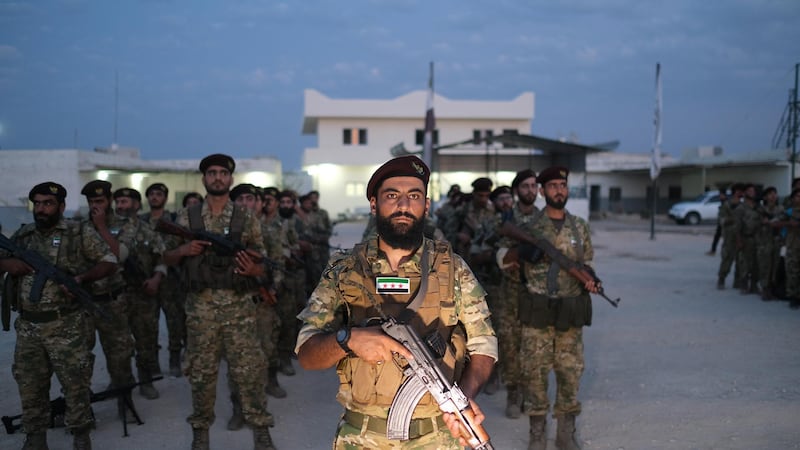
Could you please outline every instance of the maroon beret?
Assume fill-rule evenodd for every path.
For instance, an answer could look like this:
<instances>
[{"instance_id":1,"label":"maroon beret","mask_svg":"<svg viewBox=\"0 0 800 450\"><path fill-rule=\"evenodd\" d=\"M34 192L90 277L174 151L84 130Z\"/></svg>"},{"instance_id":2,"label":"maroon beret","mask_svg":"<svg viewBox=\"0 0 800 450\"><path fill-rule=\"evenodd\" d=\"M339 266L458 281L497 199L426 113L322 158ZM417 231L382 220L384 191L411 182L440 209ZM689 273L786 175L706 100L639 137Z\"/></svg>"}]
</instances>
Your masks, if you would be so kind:
<instances>
[{"instance_id":1,"label":"maroon beret","mask_svg":"<svg viewBox=\"0 0 800 450\"><path fill-rule=\"evenodd\" d=\"M567 168L559 166L554 166L543 170L537 178L537 180L543 188L547 182L554 180L561 179L566 180L568 179L569 171Z\"/></svg>"},{"instance_id":2,"label":"maroon beret","mask_svg":"<svg viewBox=\"0 0 800 450\"><path fill-rule=\"evenodd\" d=\"M394 177L416 177L423 181L426 188L430 177L430 170L426 164L419 158L413 155L405 155L389 160L376 170L371 177L367 185L366 196L368 200L377 195L377 191L384 180Z\"/></svg>"}]
</instances>

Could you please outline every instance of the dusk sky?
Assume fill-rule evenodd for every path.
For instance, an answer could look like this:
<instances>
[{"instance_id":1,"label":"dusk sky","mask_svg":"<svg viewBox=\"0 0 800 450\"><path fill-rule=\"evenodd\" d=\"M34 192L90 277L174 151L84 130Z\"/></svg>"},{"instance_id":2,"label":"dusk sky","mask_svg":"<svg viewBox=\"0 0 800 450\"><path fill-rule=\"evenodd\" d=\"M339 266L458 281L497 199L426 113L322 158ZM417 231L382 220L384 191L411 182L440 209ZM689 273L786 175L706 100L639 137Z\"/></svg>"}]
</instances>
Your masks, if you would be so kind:
<instances>
[{"instance_id":1,"label":"dusk sky","mask_svg":"<svg viewBox=\"0 0 800 450\"><path fill-rule=\"evenodd\" d=\"M285 170L299 170L303 148L316 146L315 138L301 135L304 89L313 88L332 98L390 99L427 86L429 61L435 62L435 93L456 100L511 100L527 90L536 93L532 133L551 138L575 136L579 142L589 144L619 139L619 152L649 152L654 142L655 64L662 64L663 102L663 152L678 157L682 149L700 145L721 145L727 154L768 149L795 82L795 64L800 62L800 0L670 0L466 1L378 0L277 2L248 0L212 1L176 1L0 0L0 149L92 148L109 146L114 140L115 72L119 78L117 140L120 145L140 148L143 159L198 158L216 151L239 157L270 155L281 158Z\"/></svg>"}]
</instances>

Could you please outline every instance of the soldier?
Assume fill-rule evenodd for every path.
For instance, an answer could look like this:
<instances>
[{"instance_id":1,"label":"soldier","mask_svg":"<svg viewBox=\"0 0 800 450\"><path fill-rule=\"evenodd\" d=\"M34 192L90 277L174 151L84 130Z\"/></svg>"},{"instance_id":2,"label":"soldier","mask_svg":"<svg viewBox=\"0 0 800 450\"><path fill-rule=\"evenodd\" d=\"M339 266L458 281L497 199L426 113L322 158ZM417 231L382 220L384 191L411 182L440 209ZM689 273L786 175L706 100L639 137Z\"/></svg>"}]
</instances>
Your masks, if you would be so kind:
<instances>
[{"instance_id":1,"label":"soldier","mask_svg":"<svg viewBox=\"0 0 800 450\"><path fill-rule=\"evenodd\" d=\"M120 270L108 277L95 282L90 286L94 300L113 319L108 321L90 317L88 321L91 331L90 346L95 347L95 328L105 356L112 387L124 386L135 382L131 371L131 359L134 355L135 347L130 322L130 306L127 300L121 295L125 288L125 281L122 275L122 264L127 256L127 250L120 245L120 236L129 236L135 234L135 230L126 218L114 214L112 207L112 184L103 180L95 180L86 184L80 193L85 196L89 207L89 218L84 220L85 224L93 227L120 261ZM151 377L148 367L139 373L139 381L145 383L139 386L139 394L146 399L158 399L158 392L151 383L147 383Z\"/></svg>"},{"instance_id":2,"label":"soldier","mask_svg":"<svg viewBox=\"0 0 800 450\"><path fill-rule=\"evenodd\" d=\"M464 203L448 220L444 232L456 252L465 259L481 281L481 272L475 263L484 264L485 246L483 241L492 230L491 226L494 222L494 209L489 199L493 183L489 178L479 178L472 182L473 189L471 201Z\"/></svg>"},{"instance_id":3,"label":"soldier","mask_svg":"<svg viewBox=\"0 0 800 450\"><path fill-rule=\"evenodd\" d=\"M464 195L461 191L459 184L453 184L446 195L447 201L443 204L435 211L437 228L444 230L448 220L463 203Z\"/></svg>"},{"instance_id":4,"label":"soldier","mask_svg":"<svg viewBox=\"0 0 800 450\"><path fill-rule=\"evenodd\" d=\"M209 428L213 422L219 361L223 353L227 356L230 377L239 389L245 421L253 428L255 448L259 450L274 449L269 431L270 419L266 410L266 396L264 390L264 380L266 375L265 358L256 335L256 305L251 301L266 268L257 261L265 256L260 224L255 217L245 208L235 206L229 197L235 166L234 160L229 155L213 154L204 158L198 167L207 193L205 203L179 211L176 223L195 231L205 230L225 236L248 249L231 256L209 247L211 243L201 240L190 240L166 252L164 258L167 264L182 264L187 293L186 305L188 376L192 391L193 412L187 419L193 430L192 450L209 449Z\"/></svg>"},{"instance_id":5,"label":"soldier","mask_svg":"<svg viewBox=\"0 0 800 450\"><path fill-rule=\"evenodd\" d=\"M202 204L204 201L203 197L199 193L195 192L190 192L185 194L182 200L182 206L185 208L199 204Z\"/></svg>"},{"instance_id":6,"label":"soldier","mask_svg":"<svg viewBox=\"0 0 800 450\"><path fill-rule=\"evenodd\" d=\"M777 189L771 186L762 191L762 203L758 209L761 216L761 224L756 234L757 264L761 288L761 294L762 300L766 301L774 299L773 289L776 278L776 272L780 257L780 249L783 243L778 228L773 226L781 217L784 211L782 206L778 204Z\"/></svg>"},{"instance_id":7,"label":"soldier","mask_svg":"<svg viewBox=\"0 0 800 450\"><path fill-rule=\"evenodd\" d=\"M66 404L65 426L73 433L73 448L77 450L91 449L90 431L93 421L89 399L94 356L91 351L84 314L71 295L51 281L46 283L39 300L30 298L34 275L33 269L22 261L0 250L0 275L7 273L17 284L11 300L19 314L14 323L17 334L12 371L18 385L22 408L22 426L26 433L23 450L47 449L46 434L51 418L49 393L51 378L54 372L61 385ZM115 273L117 259L95 230L86 223L66 222L63 216L67 191L55 182L45 182L32 187L28 197L33 205L34 224L23 225L11 238L17 245L37 253L60 269L72 275L78 283L89 283Z\"/></svg>"},{"instance_id":8,"label":"soldier","mask_svg":"<svg viewBox=\"0 0 800 450\"><path fill-rule=\"evenodd\" d=\"M299 325L296 315L305 305L307 299L306 290L306 277L304 261L304 255L311 251L311 244L301 239L300 235L304 233L304 224L295 214L295 199L292 191L286 190L277 193L279 224L281 228L281 233L285 240L283 244L283 260L287 272L285 276L278 295L283 301L278 302L278 310L281 322L281 328L278 345L280 363L280 371L284 374L290 376L296 374L291 362L296 342Z\"/></svg>"},{"instance_id":9,"label":"soldier","mask_svg":"<svg viewBox=\"0 0 800 450\"><path fill-rule=\"evenodd\" d=\"M467 443L453 438L460 435L457 421L452 414L443 414L436 402L423 399L415 410L411 439L402 442L385 437L389 407L405 377L393 360L411 357L409 351L377 326L361 327L366 319L384 314L395 316L405 311L422 277L426 277L429 286L439 286L420 293L423 303L410 323L423 337L438 334L450 343L443 358L443 371L457 381L468 398L474 398L489 375L496 359L496 342L482 288L460 257L453 253L448 243L431 241L423 236L423 219L430 205L426 192L430 171L421 160L412 155L389 160L373 174L367 186L367 194L372 212L377 218L378 236L333 259L299 317L304 323L298 337L297 352L300 363L306 369L326 369L336 364L341 387L337 397L346 409L338 428L333 448L419 448L460 449ZM380 277L401 277L408 281L405 292L386 293L377 288ZM480 424L484 416L472 401L476 414L476 422ZM469 354L469 363L462 372L465 354Z\"/></svg>"},{"instance_id":10,"label":"soldier","mask_svg":"<svg viewBox=\"0 0 800 450\"><path fill-rule=\"evenodd\" d=\"M504 238L499 245L497 256L498 265L502 270L500 293L496 302L497 310L493 317L498 332L499 358L498 365L507 390L506 417L514 419L521 415L521 380L519 353L521 334L521 327L518 317L518 303L521 290L525 288L520 277L519 263L514 262L506 263L502 260L509 254L509 248L514 248L509 258L517 260L519 252L518 244ZM511 185L512 191L518 196L508 220L515 225L524 229L528 227L539 209L534 205L537 196L538 186L535 172L530 169L525 169L517 173ZM534 248L529 245L523 245L523 256L531 258Z\"/></svg>"},{"instance_id":11,"label":"soldier","mask_svg":"<svg viewBox=\"0 0 800 450\"><path fill-rule=\"evenodd\" d=\"M181 362L181 351L185 346L186 338L185 315L184 305L185 301L185 294L180 288L179 272L174 268L169 268L165 277L161 280L157 296L160 307L164 312L168 335L169 367L169 376L182 377ZM166 204L169 192L167 186L162 183L153 183L145 191L150 210L148 213L141 214L139 218L154 228L159 220L167 220L173 223L177 214L166 209ZM165 238L165 242L169 240Z\"/></svg>"},{"instance_id":12,"label":"soldier","mask_svg":"<svg viewBox=\"0 0 800 450\"><path fill-rule=\"evenodd\" d=\"M738 269L739 285L741 294L758 293L758 273L756 249L756 234L761 224L761 215L757 209L756 191L753 183L746 183L744 187L744 193L743 202L733 211L736 222L735 229L738 252L736 264Z\"/></svg>"},{"instance_id":13,"label":"soldier","mask_svg":"<svg viewBox=\"0 0 800 450\"><path fill-rule=\"evenodd\" d=\"M156 295L167 270L161 259L165 250L165 246L160 234L156 233L149 224L139 219L137 214L141 206L141 195L136 189L122 188L114 191L115 211L118 216L126 218L128 223L118 237L124 268L122 272L126 286L124 292L120 295L128 304L130 327L135 340L136 362L140 381L147 381L160 374L158 359L159 305ZM139 390L148 398L158 398L158 392L151 383L146 383Z\"/></svg>"},{"instance_id":14,"label":"soldier","mask_svg":"<svg viewBox=\"0 0 800 450\"><path fill-rule=\"evenodd\" d=\"M800 308L800 187L792 190L790 197L791 199L791 207L786 209L783 219L781 224L786 227L787 232L785 240L786 246L785 262L786 284L786 295L790 302L790 308L795 309Z\"/></svg>"},{"instance_id":15,"label":"soldier","mask_svg":"<svg viewBox=\"0 0 800 450\"><path fill-rule=\"evenodd\" d=\"M720 204L718 220L722 228L723 241L721 253L721 260L718 273L717 289L724 289L725 280L733 264L737 259L738 250L737 246L736 229L736 220L733 214L734 210L739 206L743 192L743 185L736 183L731 188L732 194L728 201ZM740 267L737 264L734 274L734 289L740 286L738 284Z\"/></svg>"},{"instance_id":16,"label":"soldier","mask_svg":"<svg viewBox=\"0 0 800 450\"><path fill-rule=\"evenodd\" d=\"M597 292L598 287L593 281L581 283L547 256L533 263L525 258L519 258L526 287L519 300L519 319L522 325L520 356L523 385L523 412L530 416L530 438L529 449L542 450L546 448L546 416L550 407L548 396L548 378L551 371L555 372L557 394L553 410L558 422L556 444L560 450L580 449L575 434L575 420L582 410L577 397L584 366L582 328L591 324L591 300L588 292ZM550 167L539 173L540 193L545 197L546 207L534 217L527 228L528 232L548 240L567 257L577 262L591 266L593 251L589 227L583 219L574 216L565 209L568 198L568 169L561 167Z\"/></svg>"},{"instance_id":17,"label":"soldier","mask_svg":"<svg viewBox=\"0 0 800 450\"><path fill-rule=\"evenodd\" d=\"M324 214L315 209L314 196L310 193L300 198L300 207L302 212L301 216L306 226L307 233L304 237L312 246L311 251L306 260L307 282L305 291L310 292L317 283L328 261L330 254L330 247L329 240L332 233L332 227L325 211Z\"/></svg>"},{"instance_id":18,"label":"soldier","mask_svg":"<svg viewBox=\"0 0 800 450\"><path fill-rule=\"evenodd\" d=\"M277 374L279 363L275 342L275 336L279 333L280 323L275 306L277 302L277 292L275 287L282 282L283 269L282 262L278 262L282 256L281 242L279 233L261 220L261 213L263 206L260 189L249 183L236 185L230 192L230 198L236 205L250 210L260 223L263 241L269 260L274 261L279 267L271 267L267 272L270 277L269 287L263 287L264 291L252 295L253 302L257 305L256 312L256 331L268 368L268 377L266 389L266 393L278 398L286 397L286 392L278 385ZM233 414L227 425L228 429L232 431L241 429L244 423L238 386L234 383L229 375L228 380L233 408Z\"/></svg>"}]
</instances>

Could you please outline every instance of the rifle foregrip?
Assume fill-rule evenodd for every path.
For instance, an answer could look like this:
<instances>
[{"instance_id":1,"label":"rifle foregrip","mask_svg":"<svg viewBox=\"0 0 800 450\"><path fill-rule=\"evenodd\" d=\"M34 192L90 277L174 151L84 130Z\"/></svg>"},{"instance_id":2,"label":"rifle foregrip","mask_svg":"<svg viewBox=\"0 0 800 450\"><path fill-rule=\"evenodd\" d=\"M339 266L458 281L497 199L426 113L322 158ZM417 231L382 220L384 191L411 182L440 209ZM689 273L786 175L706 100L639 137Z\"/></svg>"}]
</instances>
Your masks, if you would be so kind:
<instances>
[{"instance_id":1,"label":"rifle foregrip","mask_svg":"<svg viewBox=\"0 0 800 450\"><path fill-rule=\"evenodd\" d=\"M482 425L476 423L475 414L471 407L468 407L460 412L465 421L460 421L461 435L465 437L470 446L475 450L493 450L488 433L485 430Z\"/></svg>"}]
</instances>

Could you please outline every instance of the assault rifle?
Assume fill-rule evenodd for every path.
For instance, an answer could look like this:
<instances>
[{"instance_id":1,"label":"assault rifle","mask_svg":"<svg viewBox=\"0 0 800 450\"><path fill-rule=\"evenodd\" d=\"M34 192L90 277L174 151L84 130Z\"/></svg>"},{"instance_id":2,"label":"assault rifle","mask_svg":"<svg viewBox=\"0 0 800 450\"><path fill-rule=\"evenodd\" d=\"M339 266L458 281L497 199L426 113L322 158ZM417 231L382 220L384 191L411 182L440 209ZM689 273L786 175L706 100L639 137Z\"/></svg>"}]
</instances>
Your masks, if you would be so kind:
<instances>
[{"instance_id":1,"label":"assault rifle","mask_svg":"<svg viewBox=\"0 0 800 450\"><path fill-rule=\"evenodd\" d=\"M144 424L136 410L131 398L132 390L140 385L163 379L163 376L157 376L148 381L142 381L116 388L111 388L107 390L98 392L92 392L90 398L90 402L94 403L114 398L118 398L118 410L123 423L123 437L129 436L127 429L127 410L131 411L138 425ZM64 426L63 420L66 410L66 403L63 395L50 401L50 407L51 413L50 422L50 428L54 428ZM22 418L22 414L12 416L3 416L1 419L7 434L13 434L22 428L22 423L14 423Z\"/></svg>"},{"instance_id":2,"label":"assault rifle","mask_svg":"<svg viewBox=\"0 0 800 450\"><path fill-rule=\"evenodd\" d=\"M35 251L20 247L10 239L0 233L0 248L10 252L11 256L21 260L34 269L35 273L29 299L31 303L39 303L46 281L51 280L58 285L63 285L74 297L79 303L97 315L107 320L111 320L109 315L92 301L93 297L90 293L81 287L74 277L51 263ZM7 329L4 323L4 329Z\"/></svg>"},{"instance_id":3,"label":"assault rifle","mask_svg":"<svg viewBox=\"0 0 800 450\"><path fill-rule=\"evenodd\" d=\"M617 307L621 299L619 298L613 300L606 295L602 286L601 281L597 276L592 268L586 265L573 261L547 240L525 232L518 227L509 222L506 222L498 229L501 234L521 242L526 242L535 246L540 249L563 269L583 284L589 281L594 281L598 288L597 294L601 296L609 302L613 307Z\"/></svg>"},{"instance_id":4,"label":"assault rifle","mask_svg":"<svg viewBox=\"0 0 800 450\"><path fill-rule=\"evenodd\" d=\"M409 440L409 427L414 409L425 393L429 392L444 412L455 414L458 418L462 434L474 450L494 450L489 437L482 425L475 423L475 413L471 407L468 399L456 382L451 384L437 363L437 357L429 344L421 339L417 332L409 325L398 322L391 316L382 321L382 329L390 336L405 346L413 354L413 359L405 360L407 364L403 367L395 357L395 363L399 365L407 377L392 401L387 420L387 439Z\"/></svg>"}]
</instances>

